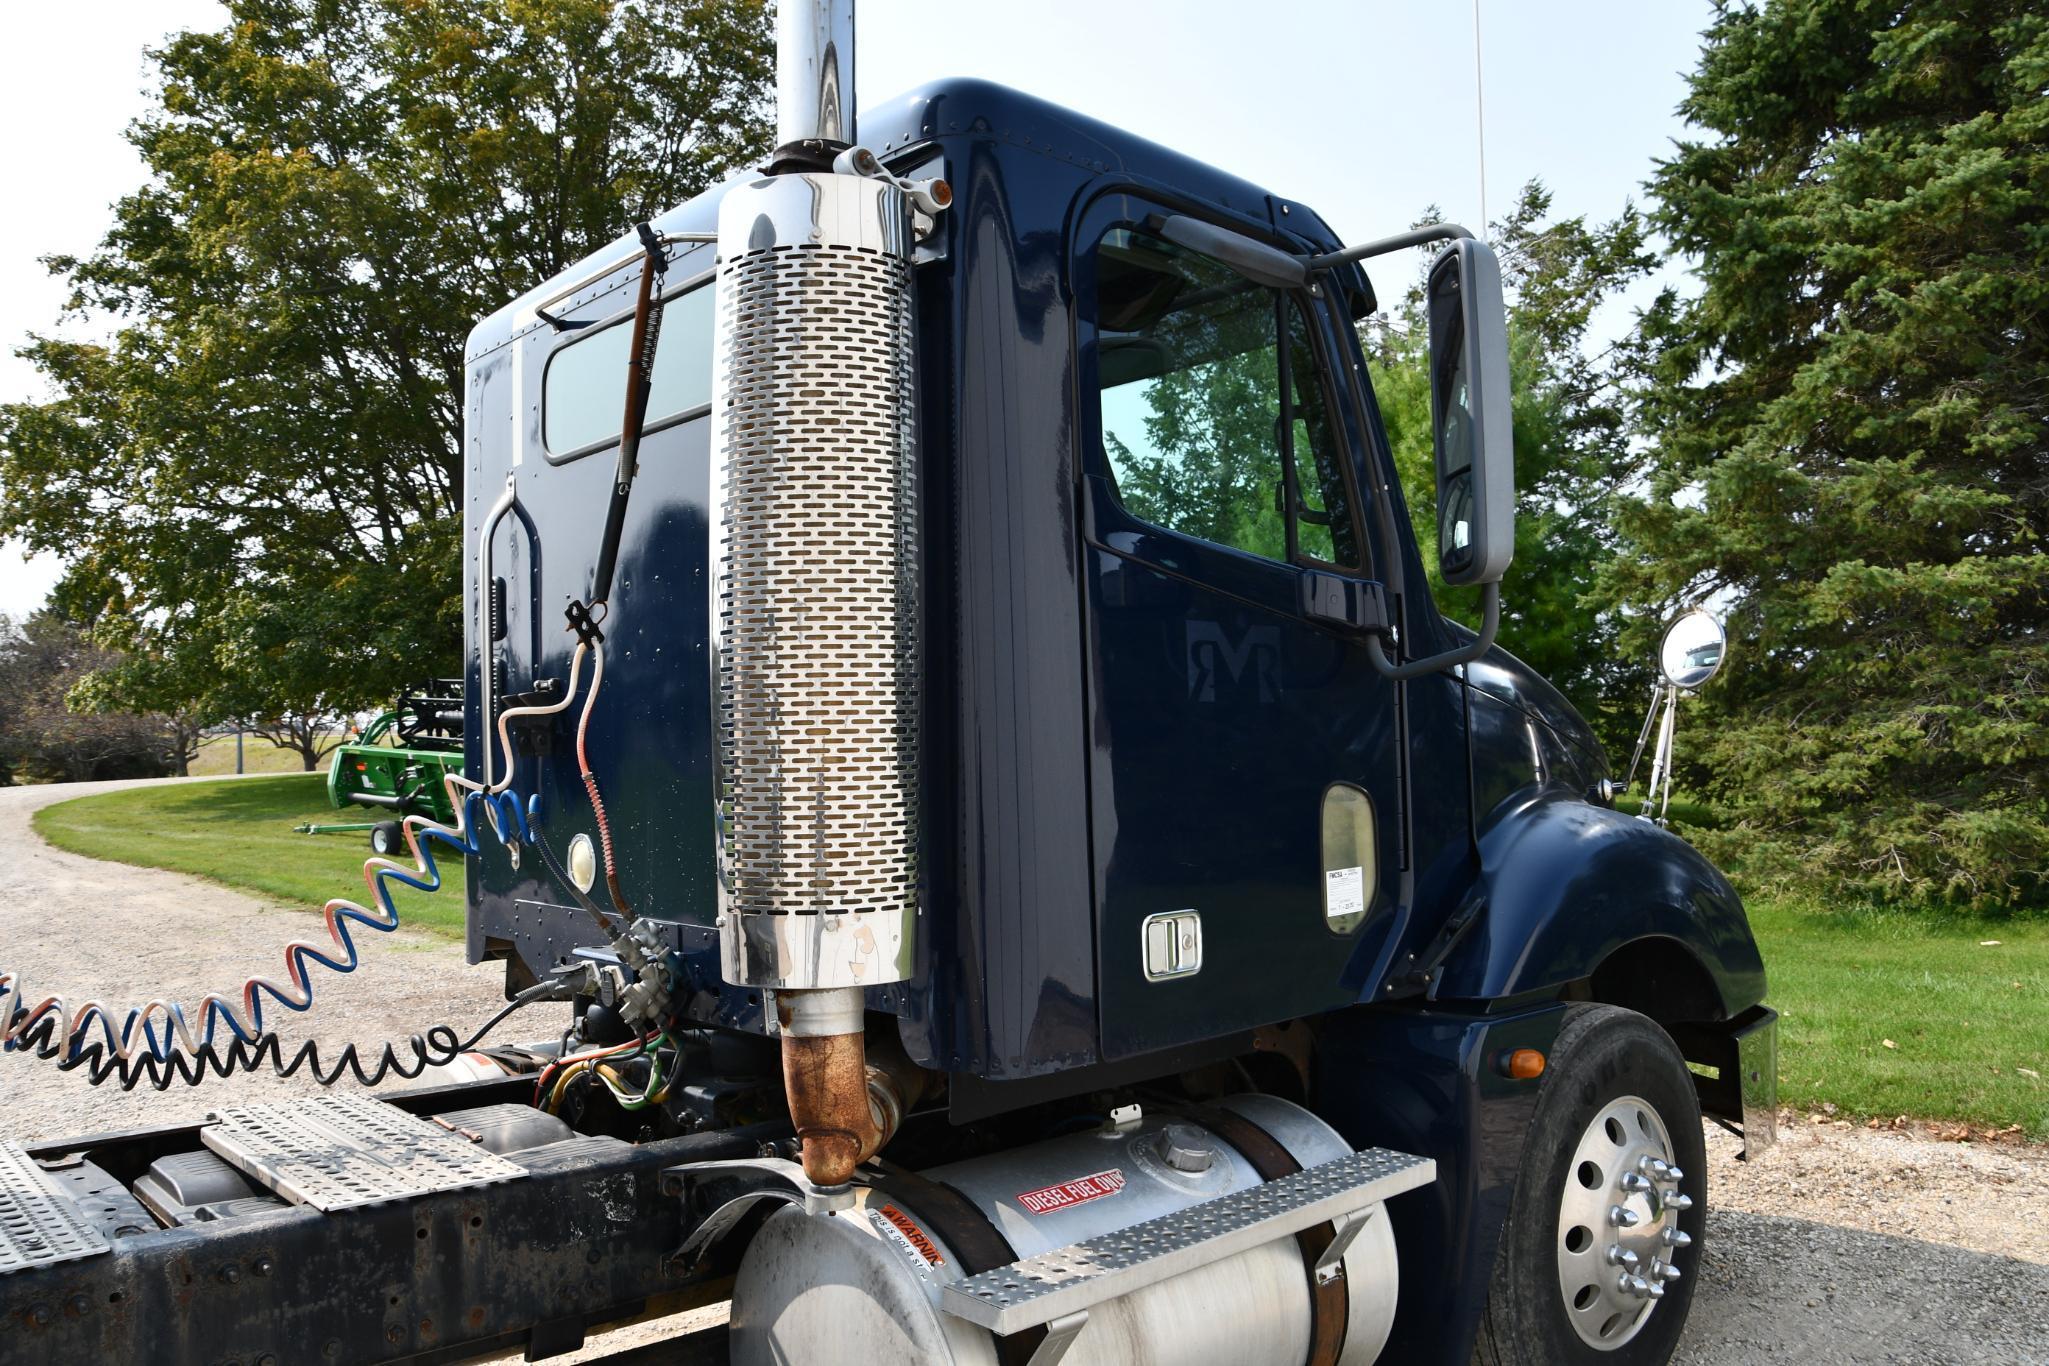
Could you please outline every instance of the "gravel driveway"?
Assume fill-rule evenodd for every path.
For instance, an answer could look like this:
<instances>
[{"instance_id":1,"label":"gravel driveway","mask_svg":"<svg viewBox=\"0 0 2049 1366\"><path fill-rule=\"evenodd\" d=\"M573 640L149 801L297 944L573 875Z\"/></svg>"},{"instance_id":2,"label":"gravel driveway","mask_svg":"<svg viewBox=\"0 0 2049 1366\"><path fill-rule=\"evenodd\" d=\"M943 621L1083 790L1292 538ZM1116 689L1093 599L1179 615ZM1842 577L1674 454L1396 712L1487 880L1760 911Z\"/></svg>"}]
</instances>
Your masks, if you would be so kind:
<instances>
[{"instance_id":1,"label":"gravel driveway","mask_svg":"<svg viewBox=\"0 0 2049 1366\"><path fill-rule=\"evenodd\" d=\"M1754 1165L1735 1161L1736 1144L1716 1129L1709 1132L1711 1207L1702 1273L1680 1366L1741 1366L1745 1363L2046 1363L2049 1355L2049 1149L1966 1145L1836 1125L1795 1123L1776 1148ZM210 989L228 990L253 972L275 973L285 941L323 933L312 919L185 876L85 859L49 848L31 833L29 814L47 803L123 784L0 789L0 965L23 972L37 998L53 990L125 1003L163 994L190 1001ZM365 937L365 964L349 977L327 976L294 1036L381 1043L432 1023L478 1023L501 1004L499 971L466 966L458 944L403 930ZM222 1103L316 1089L304 1081L245 1076L194 1090L124 1094L19 1058L6 1057L0 1131L19 1140L189 1120ZM607 1337L606 1349L660 1335L641 1329Z\"/></svg>"}]
</instances>

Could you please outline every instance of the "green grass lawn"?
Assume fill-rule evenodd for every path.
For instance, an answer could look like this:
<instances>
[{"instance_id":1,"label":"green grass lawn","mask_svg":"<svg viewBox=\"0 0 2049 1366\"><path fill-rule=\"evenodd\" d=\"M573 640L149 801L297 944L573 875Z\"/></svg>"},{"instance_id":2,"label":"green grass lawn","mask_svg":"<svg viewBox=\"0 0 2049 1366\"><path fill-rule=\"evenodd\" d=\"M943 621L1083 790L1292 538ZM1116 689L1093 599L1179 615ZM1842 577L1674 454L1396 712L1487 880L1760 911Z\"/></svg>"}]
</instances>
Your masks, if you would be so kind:
<instances>
[{"instance_id":1,"label":"green grass lawn","mask_svg":"<svg viewBox=\"0 0 2049 1366\"><path fill-rule=\"evenodd\" d=\"M1782 1103L1804 1108L1833 1102L1846 1116L1953 1120L1998 1130L2020 1123L2032 1139L2049 1139L2049 921L1978 918L1940 911L1826 910L1792 901L1768 902L1760 898L1748 906L1765 958L1772 1002L1781 1012L1780 1067Z\"/></svg>"},{"instance_id":2,"label":"green grass lawn","mask_svg":"<svg viewBox=\"0 0 2049 1366\"><path fill-rule=\"evenodd\" d=\"M260 736L246 733L243 737L243 771L247 773L301 773L303 761L298 752L277 746ZM188 770L190 776L222 776L236 774L236 737L231 734L203 737ZM324 758L318 771L324 772L328 761Z\"/></svg>"},{"instance_id":3,"label":"green grass lawn","mask_svg":"<svg viewBox=\"0 0 2049 1366\"><path fill-rule=\"evenodd\" d=\"M283 905L315 911L337 895L366 902L361 866L370 853L366 834L301 835L292 827L310 821L351 821L369 818L357 808L337 812L326 804L323 773L247 778L226 782L149 785L66 801L41 809L33 818L36 831L56 846L84 855L195 874ZM400 887L394 894L402 923L453 936L461 935L464 915L463 868L460 858L437 857L445 888L435 895Z\"/></svg>"}]
</instances>

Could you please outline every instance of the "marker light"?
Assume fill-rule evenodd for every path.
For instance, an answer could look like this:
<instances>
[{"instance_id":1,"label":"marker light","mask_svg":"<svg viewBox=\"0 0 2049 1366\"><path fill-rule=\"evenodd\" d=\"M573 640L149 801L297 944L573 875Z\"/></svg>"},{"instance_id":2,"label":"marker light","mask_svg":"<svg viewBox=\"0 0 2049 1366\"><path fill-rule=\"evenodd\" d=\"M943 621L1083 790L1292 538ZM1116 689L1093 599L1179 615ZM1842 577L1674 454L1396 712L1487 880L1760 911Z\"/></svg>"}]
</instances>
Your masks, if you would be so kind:
<instances>
[{"instance_id":1,"label":"marker light","mask_svg":"<svg viewBox=\"0 0 2049 1366\"><path fill-rule=\"evenodd\" d=\"M570 842L568 850L567 870L572 881L580 892L588 892L594 883L596 872L596 860L593 842L587 834L577 833Z\"/></svg>"}]
</instances>

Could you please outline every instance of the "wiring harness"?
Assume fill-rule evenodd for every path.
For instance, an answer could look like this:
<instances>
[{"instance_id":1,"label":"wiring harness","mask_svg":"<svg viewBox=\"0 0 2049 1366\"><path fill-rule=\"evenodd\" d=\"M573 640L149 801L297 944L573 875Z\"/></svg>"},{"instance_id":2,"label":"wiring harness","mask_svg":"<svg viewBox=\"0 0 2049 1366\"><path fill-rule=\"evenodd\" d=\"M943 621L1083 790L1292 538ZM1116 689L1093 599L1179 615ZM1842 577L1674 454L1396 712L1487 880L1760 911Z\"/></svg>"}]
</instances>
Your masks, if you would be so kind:
<instances>
[{"instance_id":1,"label":"wiring harness","mask_svg":"<svg viewBox=\"0 0 2049 1366\"><path fill-rule=\"evenodd\" d=\"M504 777L488 786L452 772L444 779L457 819L449 826L415 814L402 822L412 863L374 856L363 865L370 905L339 897L322 908L329 943L296 941L284 947L285 981L251 976L233 993L208 993L193 1011L162 997L124 1011L93 999L73 1010L61 994L31 1004L21 974L0 970L0 1050L31 1052L66 1071L84 1068L92 1085L114 1081L125 1091L147 1082L156 1089L267 1068L286 1078L304 1069L323 1086L349 1076L369 1087L394 1075L408 1080L465 1054L512 1012L535 1001L562 994L566 984L551 980L524 991L467 1039L447 1025L435 1025L401 1043L385 1043L368 1058L352 1043L325 1060L314 1040L290 1049L265 1024L266 1001L300 1014L314 1004L313 964L338 973L352 973L361 960L351 924L386 933L399 926L394 885L433 893L443 885L433 846L439 843L465 856L480 854L486 829L502 844L533 843L537 799L522 800L512 789L517 759L509 727L522 719L559 715L575 702L587 657L593 674L578 728L579 746L602 681L602 643L583 640L572 657L569 685L557 702L507 709L497 717L497 736L505 756ZM611 877L609 843L605 861Z\"/></svg>"}]
</instances>

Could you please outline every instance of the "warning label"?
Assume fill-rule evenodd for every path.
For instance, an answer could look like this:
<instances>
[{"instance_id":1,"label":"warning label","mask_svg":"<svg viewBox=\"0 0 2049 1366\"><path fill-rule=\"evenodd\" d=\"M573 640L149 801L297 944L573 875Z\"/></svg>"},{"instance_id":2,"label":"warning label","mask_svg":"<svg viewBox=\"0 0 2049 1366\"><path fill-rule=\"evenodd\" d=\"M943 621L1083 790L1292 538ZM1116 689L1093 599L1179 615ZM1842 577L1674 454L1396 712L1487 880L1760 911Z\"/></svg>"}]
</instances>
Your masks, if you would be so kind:
<instances>
[{"instance_id":1,"label":"warning label","mask_svg":"<svg viewBox=\"0 0 2049 1366\"><path fill-rule=\"evenodd\" d=\"M878 1229L901 1249L929 1266L942 1264L944 1259L937 1246L925 1232L906 1214L894 1206L885 1204L876 1212Z\"/></svg>"},{"instance_id":2,"label":"warning label","mask_svg":"<svg viewBox=\"0 0 2049 1366\"><path fill-rule=\"evenodd\" d=\"M1030 1214L1043 1214L1117 1194L1124 1187L1125 1179L1121 1170L1111 1169L1063 1183L1019 1194L1015 1198Z\"/></svg>"}]
</instances>

